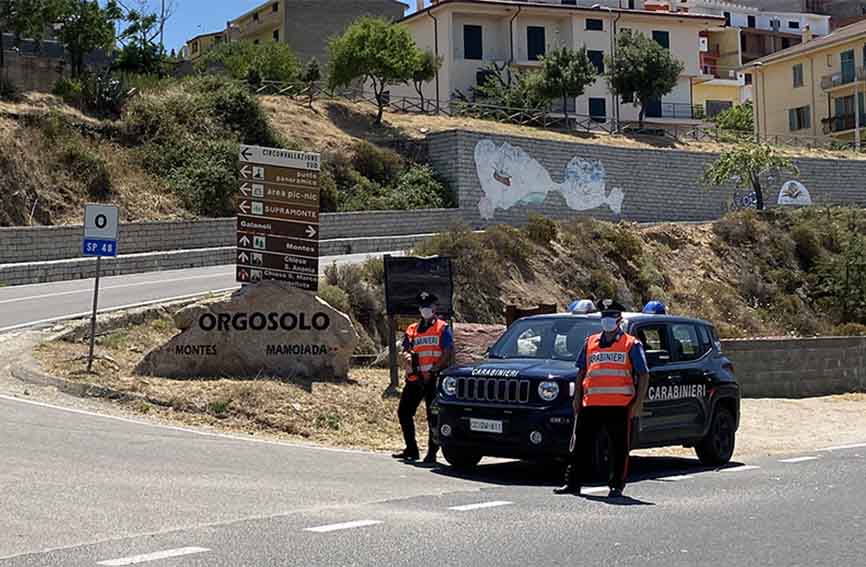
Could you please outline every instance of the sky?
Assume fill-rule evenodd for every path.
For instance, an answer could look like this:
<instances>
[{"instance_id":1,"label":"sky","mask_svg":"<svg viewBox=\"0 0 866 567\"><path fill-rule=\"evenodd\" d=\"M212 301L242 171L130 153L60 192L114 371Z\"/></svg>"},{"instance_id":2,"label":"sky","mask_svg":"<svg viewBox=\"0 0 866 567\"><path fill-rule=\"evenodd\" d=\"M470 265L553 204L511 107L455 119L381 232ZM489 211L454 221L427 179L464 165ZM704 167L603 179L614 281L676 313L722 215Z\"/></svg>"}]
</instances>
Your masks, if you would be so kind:
<instances>
[{"instance_id":1,"label":"sky","mask_svg":"<svg viewBox=\"0 0 866 567\"><path fill-rule=\"evenodd\" d=\"M220 31L224 29L227 21L242 14L263 3L266 0L172 0L175 6L173 15L166 25L165 45L167 50L181 48L187 40L198 34ZM404 4L411 4L413 12L415 5L415 0L402 0ZM150 0L151 8L158 8L158 0Z\"/></svg>"}]
</instances>

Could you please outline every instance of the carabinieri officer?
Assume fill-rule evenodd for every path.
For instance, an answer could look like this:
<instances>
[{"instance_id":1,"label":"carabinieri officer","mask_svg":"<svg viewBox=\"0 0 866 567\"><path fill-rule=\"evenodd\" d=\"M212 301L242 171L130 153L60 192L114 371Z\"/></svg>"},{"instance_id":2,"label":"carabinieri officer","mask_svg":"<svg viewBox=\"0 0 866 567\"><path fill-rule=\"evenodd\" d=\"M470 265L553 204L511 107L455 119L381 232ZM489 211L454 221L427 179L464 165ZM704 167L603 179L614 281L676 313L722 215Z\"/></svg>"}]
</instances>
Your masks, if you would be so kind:
<instances>
[{"instance_id":1,"label":"carabinieri officer","mask_svg":"<svg viewBox=\"0 0 866 567\"><path fill-rule=\"evenodd\" d=\"M609 482L609 497L620 497L625 487L628 469L632 422L635 417L641 414L649 385L649 377L644 350L641 342L621 329L623 307L613 300L605 299L598 304L603 332L588 337L577 361L578 373L574 404L576 438L588 444L605 426L611 436L613 469ZM581 443L573 442L570 462L566 470L564 485L554 491L559 494L580 492L579 461L589 453L585 450L580 450Z\"/></svg>"}]
</instances>

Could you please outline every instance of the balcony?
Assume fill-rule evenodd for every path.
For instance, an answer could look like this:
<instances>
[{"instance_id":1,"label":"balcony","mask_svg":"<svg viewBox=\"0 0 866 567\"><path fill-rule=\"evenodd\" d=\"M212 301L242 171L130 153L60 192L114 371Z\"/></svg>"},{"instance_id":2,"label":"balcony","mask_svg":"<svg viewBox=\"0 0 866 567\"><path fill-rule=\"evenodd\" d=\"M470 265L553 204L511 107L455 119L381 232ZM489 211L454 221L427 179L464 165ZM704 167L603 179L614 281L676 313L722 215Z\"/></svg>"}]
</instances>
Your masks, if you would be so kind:
<instances>
[{"instance_id":1,"label":"balcony","mask_svg":"<svg viewBox=\"0 0 866 567\"><path fill-rule=\"evenodd\" d=\"M856 126L856 121L854 113L839 115L822 119L823 131L825 135L840 133L854 130ZM866 128L866 115L861 113L860 120L860 129Z\"/></svg>"},{"instance_id":2,"label":"balcony","mask_svg":"<svg viewBox=\"0 0 866 567\"><path fill-rule=\"evenodd\" d=\"M705 112L703 106L697 106L686 103L658 103L654 105L650 104L647 108L646 113L646 118L680 119L691 120L701 120L705 118Z\"/></svg>"},{"instance_id":3,"label":"balcony","mask_svg":"<svg viewBox=\"0 0 866 567\"><path fill-rule=\"evenodd\" d=\"M857 68L854 73L838 72L823 76L821 80L821 88L825 91L829 91L844 87L853 84L855 80L860 81L866 80L866 69L862 66Z\"/></svg>"}]
</instances>

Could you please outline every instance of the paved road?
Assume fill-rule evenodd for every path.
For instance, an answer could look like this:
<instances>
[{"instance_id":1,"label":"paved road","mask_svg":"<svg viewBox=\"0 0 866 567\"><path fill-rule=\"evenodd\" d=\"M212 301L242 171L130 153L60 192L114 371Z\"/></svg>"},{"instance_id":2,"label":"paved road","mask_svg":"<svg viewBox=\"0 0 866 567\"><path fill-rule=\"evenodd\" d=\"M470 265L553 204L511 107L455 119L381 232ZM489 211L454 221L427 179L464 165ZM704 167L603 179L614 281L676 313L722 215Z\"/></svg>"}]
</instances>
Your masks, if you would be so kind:
<instances>
[{"instance_id":1,"label":"paved road","mask_svg":"<svg viewBox=\"0 0 866 567\"><path fill-rule=\"evenodd\" d=\"M866 444L791 456L792 462L766 458L720 471L702 469L691 459L637 458L626 498L612 502L598 495L554 497L549 488L557 481L555 471L519 462L484 463L474 476L459 476L447 467L429 469L399 464L380 454L317 449L199 433L83 413L0 397L0 487L0 565L31 566L153 565L158 566L416 565L745 565L863 565L866 524Z\"/></svg>"},{"instance_id":2,"label":"paved road","mask_svg":"<svg viewBox=\"0 0 866 567\"><path fill-rule=\"evenodd\" d=\"M122 307L174 298L181 298L216 291L236 288L234 265L146 273L102 278L100 285L100 312ZM35 323L47 323L65 318L88 315L92 307L93 279L87 279L0 288L0 333L31 326ZM334 263L340 264L359 263L371 257L380 257L383 253L320 257L320 272ZM403 252L390 252L397 256Z\"/></svg>"}]
</instances>

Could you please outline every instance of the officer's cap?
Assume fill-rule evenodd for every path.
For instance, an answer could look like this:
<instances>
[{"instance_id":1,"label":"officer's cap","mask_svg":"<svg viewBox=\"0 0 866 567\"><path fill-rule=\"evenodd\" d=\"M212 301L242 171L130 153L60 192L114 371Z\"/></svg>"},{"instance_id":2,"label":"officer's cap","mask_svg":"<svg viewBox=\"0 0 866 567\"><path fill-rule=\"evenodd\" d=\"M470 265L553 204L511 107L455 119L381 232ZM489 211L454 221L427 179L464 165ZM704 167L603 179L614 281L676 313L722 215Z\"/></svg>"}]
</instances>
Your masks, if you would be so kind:
<instances>
[{"instance_id":1,"label":"officer's cap","mask_svg":"<svg viewBox=\"0 0 866 567\"><path fill-rule=\"evenodd\" d=\"M602 317L619 317L622 312L626 310L621 304L612 299L603 299L598 302L597 307L598 311L600 311Z\"/></svg>"},{"instance_id":2,"label":"officer's cap","mask_svg":"<svg viewBox=\"0 0 866 567\"><path fill-rule=\"evenodd\" d=\"M421 291L416 297L418 304L422 307L429 307L434 305L438 301L438 297L436 295L426 291Z\"/></svg>"}]
</instances>

